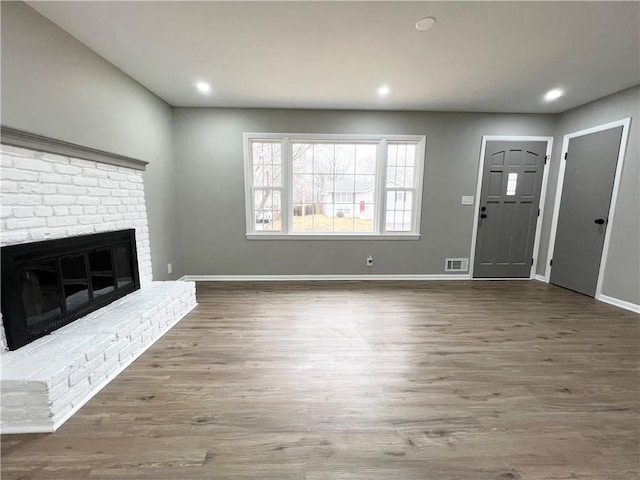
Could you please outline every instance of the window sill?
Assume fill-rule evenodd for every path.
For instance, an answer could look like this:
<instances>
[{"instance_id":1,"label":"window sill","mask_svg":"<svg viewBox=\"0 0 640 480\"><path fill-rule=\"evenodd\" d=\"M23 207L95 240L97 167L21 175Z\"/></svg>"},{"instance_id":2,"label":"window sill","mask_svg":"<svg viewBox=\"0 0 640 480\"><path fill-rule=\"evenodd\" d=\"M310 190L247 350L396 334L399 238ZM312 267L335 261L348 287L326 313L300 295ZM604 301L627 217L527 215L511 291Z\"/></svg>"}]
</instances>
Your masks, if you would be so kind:
<instances>
[{"instance_id":1,"label":"window sill","mask_svg":"<svg viewBox=\"0 0 640 480\"><path fill-rule=\"evenodd\" d=\"M250 233L245 235L248 240L311 240L315 241L320 240L326 240L369 241L373 240L378 241L380 240L385 241L394 240L392 241L403 240L418 240L421 238L420 234L411 233L405 234L352 234L348 235L342 234L292 234L270 233Z\"/></svg>"}]
</instances>

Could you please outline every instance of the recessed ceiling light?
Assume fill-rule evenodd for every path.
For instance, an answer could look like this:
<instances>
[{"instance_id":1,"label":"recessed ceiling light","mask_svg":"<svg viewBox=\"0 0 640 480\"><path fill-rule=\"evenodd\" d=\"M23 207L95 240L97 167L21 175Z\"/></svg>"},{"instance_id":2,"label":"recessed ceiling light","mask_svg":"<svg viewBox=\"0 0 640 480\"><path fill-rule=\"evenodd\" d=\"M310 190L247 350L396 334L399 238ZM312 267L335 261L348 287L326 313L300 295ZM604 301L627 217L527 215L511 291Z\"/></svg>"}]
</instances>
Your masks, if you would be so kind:
<instances>
[{"instance_id":1,"label":"recessed ceiling light","mask_svg":"<svg viewBox=\"0 0 640 480\"><path fill-rule=\"evenodd\" d=\"M204 94L208 94L210 92L211 88L209 84L201 81L196 83L196 87L200 92Z\"/></svg>"},{"instance_id":2,"label":"recessed ceiling light","mask_svg":"<svg viewBox=\"0 0 640 480\"><path fill-rule=\"evenodd\" d=\"M544 99L549 102L557 99L563 96L564 92L560 89L553 89L549 91L544 95Z\"/></svg>"},{"instance_id":3,"label":"recessed ceiling light","mask_svg":"<svg viewBox=\"0 0 640 480\"><path fill-rule=\"evenodd\" d=\"M385 96L389 94L390 90L388 86L384 85L380 87L379 87L377 91L378 95L381 96Z\"/></svg>"},{"instance_id":4,"label":"recessed ceiling light","mask_svg":"<svg viewBox=\"0 0 640 480\"><path fill-rule=\"evenodd\" d=\"M415 26L418 31L425 31L429 30L434 27L436 21L435 17L426 17L421 19L417 22Z\"/></svg>"}]
</instances>

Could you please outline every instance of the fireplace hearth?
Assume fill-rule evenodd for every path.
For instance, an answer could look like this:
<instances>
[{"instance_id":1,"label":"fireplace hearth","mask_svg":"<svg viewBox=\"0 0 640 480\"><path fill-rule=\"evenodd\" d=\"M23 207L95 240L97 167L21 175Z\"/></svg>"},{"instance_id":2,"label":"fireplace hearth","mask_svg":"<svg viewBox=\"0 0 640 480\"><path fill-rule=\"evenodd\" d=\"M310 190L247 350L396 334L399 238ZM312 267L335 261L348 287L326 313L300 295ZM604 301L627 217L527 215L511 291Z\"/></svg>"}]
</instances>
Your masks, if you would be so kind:
<instances>
[{"instance_id":1,"label":"fireplace hearth","mask_svg":"<svg viewBox=\"0 0 640 480\"><path fill-rule=\"evenodd\" d=\"M2 316L9 349L15 350L140 288L134 229L94 234L2 247Z\"/></svg>"}]
</instances>

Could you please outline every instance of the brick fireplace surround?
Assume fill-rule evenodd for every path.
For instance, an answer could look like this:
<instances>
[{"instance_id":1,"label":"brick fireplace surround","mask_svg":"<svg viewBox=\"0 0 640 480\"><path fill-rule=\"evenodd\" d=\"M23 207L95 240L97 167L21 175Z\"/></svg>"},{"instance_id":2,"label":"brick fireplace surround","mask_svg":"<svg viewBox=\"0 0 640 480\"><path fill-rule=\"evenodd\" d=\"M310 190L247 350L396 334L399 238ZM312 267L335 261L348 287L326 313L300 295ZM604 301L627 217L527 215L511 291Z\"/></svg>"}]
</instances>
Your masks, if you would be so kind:
<instances>
[{"instance_id":1,"label":"brick fireplace surround","mask_svg":"<svg viewBox=\"0 0 640 480\"><path fill-rule=\"evenodd\" d=\"M55 430L182 318L196 305L194 282L153 282L149 238L142 172L140 168L121 166L0 144L1 154L1 189L2 196L0 245L8 245L131 228L135 228L141 289L125 297L15 351L7 351L4 328L0 328L0 433L51 432Z\"/></svg>"}]
</instances>

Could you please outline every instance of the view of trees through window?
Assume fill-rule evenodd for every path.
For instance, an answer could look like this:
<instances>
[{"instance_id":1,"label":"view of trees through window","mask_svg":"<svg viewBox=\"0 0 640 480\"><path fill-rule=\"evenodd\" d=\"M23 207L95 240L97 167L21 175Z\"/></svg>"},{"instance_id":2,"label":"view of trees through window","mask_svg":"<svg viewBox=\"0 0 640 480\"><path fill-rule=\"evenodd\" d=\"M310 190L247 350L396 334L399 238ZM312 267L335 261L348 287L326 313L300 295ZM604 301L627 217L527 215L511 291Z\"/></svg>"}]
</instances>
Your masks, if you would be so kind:
<instances>
[{"instance_id":1,"label":"view of trees through window","mask_svg":"<svg viewBox=\"0 0 640 480\"><path fill-rule=\"evenodd\" d=\"M357 143L302 143L292 142L293 221L292 232L373 232L374 225L375 187L377 144Z\"/></svg>"},{"instance_id":2,"label":"view of trees through window","mask_svg":"<svg viewBox=\"0 0 640 480\"><path fill-rule=\"evenodd\" d=\"M343 141L335 142L298 140L293 139L287 145L287 165L283 165L283 139L271 140L250 140L250 166L252 174L252 208L254 216L254 231L283 232L283 215L288 214L288 233L379 233L378 218L383 230L389 232L411 232L414 227L414 196L416 192L416 142L392 142L382 144L378 141ZM378 165L380 148L387 148L381 171ZM384 176L379 186L377 181L378 174ZM290 210L283 213L283 204ZM385 192L378 193L381 185ZM382 200L385 205L378 205Z\"/></svg>"},{"instance_id":3,"label":"view of trees through window","mask_svg":"<svg viewBox=\"0 0 640 480\"><path fill-rule=\"evenodd\" d=\"M280 222L282 213L281 203L283 182L282 181L282 147L280 142L262 142L252 142L253 188L255 221L257 226L256 230L281 230Z\"/></svg>"}]
</instances>

